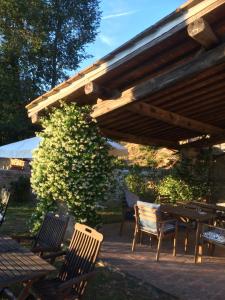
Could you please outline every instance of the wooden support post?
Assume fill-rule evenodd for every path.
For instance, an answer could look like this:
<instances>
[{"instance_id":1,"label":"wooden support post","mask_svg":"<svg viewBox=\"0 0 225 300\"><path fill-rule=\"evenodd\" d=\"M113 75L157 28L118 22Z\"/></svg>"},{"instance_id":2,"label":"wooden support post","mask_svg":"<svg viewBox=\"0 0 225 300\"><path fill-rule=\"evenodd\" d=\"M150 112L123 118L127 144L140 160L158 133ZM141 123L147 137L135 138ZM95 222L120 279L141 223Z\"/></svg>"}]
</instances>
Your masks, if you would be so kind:
<instances>
[{"instance_id":1,"label":"wooden support post","mask_svg":"<svg viewBox=\"0 0 225 300\"><path fill-rule=\"evenodd\" d=\"M205 48L208 49L219 43L219 41L217 37L210 26L207 21L202 18L199 18L192 23L188 25L187 29L188 33L189 36L195 40Z\"/></svg>"}]
</instances>

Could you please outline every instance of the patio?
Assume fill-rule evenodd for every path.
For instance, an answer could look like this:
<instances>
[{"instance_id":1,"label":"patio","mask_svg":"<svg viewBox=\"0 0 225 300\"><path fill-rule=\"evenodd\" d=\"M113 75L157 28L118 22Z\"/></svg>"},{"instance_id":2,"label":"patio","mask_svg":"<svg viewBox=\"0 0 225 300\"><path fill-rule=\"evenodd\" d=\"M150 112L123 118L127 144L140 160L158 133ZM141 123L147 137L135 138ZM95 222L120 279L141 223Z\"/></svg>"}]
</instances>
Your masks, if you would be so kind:
<instances>
[{"instance_id":1,"label":"patio","mask_svg":"<svg viewBox=\"0 0 225 300\"><path fill-rule=\"evenodd\" d=\"M190 243L191 247L186 255L184 253L184 238L182 230L179 230L178 239L178 250L175 259L172 255L172 244L171 240L167 240L163 241L162 252L160 258L160 262L155 262L156 243L153 242L152 248L149 247L148 239L144 239L144 244L137 245L135 253L131 253L131 246L133 235L133 224L126 224L124 232L122 237L119 236L119 224L110 224L104 226L104 235L105 239L100 257L106 262L118 268L123 272L128 273L156 287L173 295L179 299L188 299L195 300L212 299L220 300L224 299L225 290L224 281L224 273L225 257L221 248L216 248L214 257L209 257L203 256L203 263L195 265L193 261L194 251L194 241L195 237L192 233Z\"/></svg>"}]
</instances>

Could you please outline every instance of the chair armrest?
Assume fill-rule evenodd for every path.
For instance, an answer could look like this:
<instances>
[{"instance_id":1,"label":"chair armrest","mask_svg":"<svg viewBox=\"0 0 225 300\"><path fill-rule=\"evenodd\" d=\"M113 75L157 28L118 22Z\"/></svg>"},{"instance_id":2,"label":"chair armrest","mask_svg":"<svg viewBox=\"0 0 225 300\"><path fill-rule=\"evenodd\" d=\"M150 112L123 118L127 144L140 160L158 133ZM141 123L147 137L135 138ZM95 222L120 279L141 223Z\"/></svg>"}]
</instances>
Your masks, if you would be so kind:
<instances>
[{"instance_id":1,"label":"chair armrest","mask_svg":"<svg viewBox=\"0 0 225 300\"><path fill-rule=\"evenodd\" d=\"M177 222L177 219L167 219L169 220L163 220L158 222L162 225L163 225L167 223L176 222Z\"/></svg>"},{"instance_id":2,"label":"chair armrest","mask_svg":"<svg viewBox=\"0 0 225 300\"><path fill-rule=\"evenodd\" d=\"M66 253L65 249L64 251L60 251L55 253L53 253L46 255L42 256L43 259L51 259L56 258L62 256L66 254Z\"/></svg>"},{"instance_id":3,"label":"chair armrest","mask_svg":"<svg viewBox=\"0 0 225 300\"><path fill-rule=\"evenodd\" d=\"M75 278L73 278L59 285L58 290L61 291L62 291L73 286L75 284L77 284L81 282L89 279L94 276L97 272L95 271L93 271L86 274L82 275L81 275Z\"/></svg>"},{"instance_id":4,"label":"chair armrest","mask_svg":"<svg viewBox=\"0 0 225 300\"><path fill-rule=\"evenodd\" d=\"M18 236L14 235L16 236L11 236L11 238L15 240L19 243L23 241L32 241L37 237L35 236Z\"/></svg>"}]
</instances>

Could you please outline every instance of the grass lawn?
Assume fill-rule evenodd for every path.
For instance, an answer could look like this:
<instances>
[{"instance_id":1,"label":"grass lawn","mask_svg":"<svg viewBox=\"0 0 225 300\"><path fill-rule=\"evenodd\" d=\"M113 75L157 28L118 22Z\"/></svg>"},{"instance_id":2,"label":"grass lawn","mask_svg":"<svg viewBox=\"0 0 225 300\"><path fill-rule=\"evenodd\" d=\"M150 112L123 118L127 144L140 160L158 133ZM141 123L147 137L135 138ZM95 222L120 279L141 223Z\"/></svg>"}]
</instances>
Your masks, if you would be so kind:
<instances>
[{"instance_id":1,"label":"grass lawn","mask_svg":"<svg viewBox=\"0 0 225 300\"><path fill-rule=\"evenodd\" d=\"M175 298L131 276L123 273L114 267L104 264L104 262L99 262L96 268L97 272L97 276L92 280L88 286L86 296L85 294L84 300L134 300L156 300L160 299L165 300L171 300ZM6 216L6 219L0 229L0 234L5 235L20 235L27 234L29 229L28 224L29 219L34 209L33 205L22 204L18 205L14 205L9 206ZM100 213L103 218L103 222L108 223L117 222L121 220L121 214L120 210L115 208L116 209L101 211ZM12 289L17 292L20 288L17 286ZM0 299L4 300L8 298L0 297Z\"/></svg>"}]
</instances>

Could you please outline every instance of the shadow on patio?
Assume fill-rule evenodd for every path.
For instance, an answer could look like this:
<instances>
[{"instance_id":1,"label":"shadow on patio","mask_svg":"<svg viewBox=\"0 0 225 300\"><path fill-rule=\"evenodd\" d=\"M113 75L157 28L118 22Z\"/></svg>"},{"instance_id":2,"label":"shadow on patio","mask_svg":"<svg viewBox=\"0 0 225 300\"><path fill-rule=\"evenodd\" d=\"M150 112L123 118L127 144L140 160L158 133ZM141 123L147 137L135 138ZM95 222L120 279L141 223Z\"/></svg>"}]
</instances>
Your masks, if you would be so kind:
<instances>
[{"instance_id":1,"label":"shadow on patio","mask_svg":"<svg viewBox=\"0 0 225 300\"><path fill-rule=\"evenodd\" d=\"M131 246L133 231L133 224L127 226L122 237L119 236L119 224L104 225L104 233L105 241L102 249L101 256L104 261L118 268L122 271L130 274L156 287L181 299L196 300L210 299L220 300L224 299L225 291L224 279L225 273L224 269L225 265L225 256L220 249L216 249L214 257L209 257L203 256L203 263L194 265L194 235L191 235L189 254L184 254L184 241L182 229L179 232L177 257L172 257L172 244L171 240L164 240L159 263L155 262L156 242L150 247L147 237L142 245L137 245L135 253L131 253Z\"/></svg>"}]
</instances>

